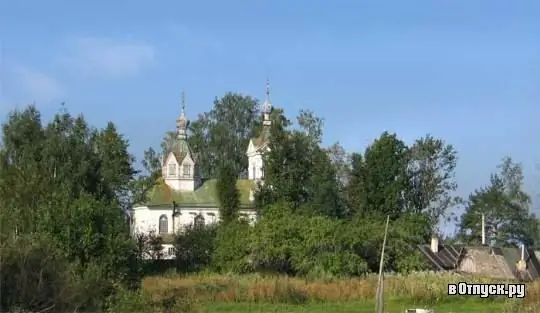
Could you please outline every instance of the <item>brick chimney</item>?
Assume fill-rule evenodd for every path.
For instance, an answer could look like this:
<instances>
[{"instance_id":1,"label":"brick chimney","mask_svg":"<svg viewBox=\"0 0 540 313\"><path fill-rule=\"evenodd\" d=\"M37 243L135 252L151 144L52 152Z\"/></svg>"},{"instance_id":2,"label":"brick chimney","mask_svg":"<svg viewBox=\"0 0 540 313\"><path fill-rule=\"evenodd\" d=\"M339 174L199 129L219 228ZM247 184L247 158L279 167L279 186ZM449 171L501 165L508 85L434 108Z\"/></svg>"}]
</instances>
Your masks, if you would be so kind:
<instances>
[{"instance_id":1,"label":"brick chimney","mask_svg":"<svg viewBox=\"0 0 540 313\"><path fill-rule=\"evenodd\" d=\"M439 245L439 240L437 236L435 234L431 239L431 243L430 247L432 252L435 253L439 252L438 251Z\"/></svg>"}]
</instances>

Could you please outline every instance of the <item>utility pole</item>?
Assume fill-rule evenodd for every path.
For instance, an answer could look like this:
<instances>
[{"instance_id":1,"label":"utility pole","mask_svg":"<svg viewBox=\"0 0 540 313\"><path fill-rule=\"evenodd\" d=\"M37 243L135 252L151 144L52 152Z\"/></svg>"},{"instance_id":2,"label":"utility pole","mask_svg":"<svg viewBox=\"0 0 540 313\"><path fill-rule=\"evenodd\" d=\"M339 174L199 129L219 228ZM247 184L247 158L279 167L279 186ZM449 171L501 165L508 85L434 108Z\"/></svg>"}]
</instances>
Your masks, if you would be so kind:
<instances>
[{"instance_id":1,"label":"utility pole","mask_svg":"<svg viewBox=\"0 0 540 313\"><path fill-rule=\"evenodd\" d=\"M384 237L381 252L380 262L379 269L379 274L376 295L376 313L384 313L384 276L383 271L384 259L384 255L386 243L390 216L388 216L386 222Z\"/></svg>"}]
</instances>

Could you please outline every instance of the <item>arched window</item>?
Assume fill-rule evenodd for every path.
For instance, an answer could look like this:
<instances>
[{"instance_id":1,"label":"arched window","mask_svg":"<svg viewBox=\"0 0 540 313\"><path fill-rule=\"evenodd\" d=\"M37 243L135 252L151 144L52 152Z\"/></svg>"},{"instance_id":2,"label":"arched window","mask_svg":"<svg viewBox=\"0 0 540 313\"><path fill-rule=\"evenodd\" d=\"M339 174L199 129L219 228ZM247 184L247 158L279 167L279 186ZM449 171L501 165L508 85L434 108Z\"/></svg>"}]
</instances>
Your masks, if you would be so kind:
<instances>
[{"instance_id":1,"label":"arched window","mask_svg":"<svg viewBox=\"0 0 540 313\"><path fill-rule=\"evenodd\" d=\"M205 221L204 217L200 214L196 216L195 215L194 222L194 226L197 227L204 227L205 225Z\"/></svg>"},{"instance_id":2,"label":"arched window","mask_svg":"<svg viewBox=\"0 0 540 313\"><path fill-rule=\"evenodd\" d=\"M252 170L253 179L256 179L257 178L256 171L256 167L257 166L253 165Z\"/></svg>"},{"instance_id":3,"label":"arched window","mask_svg":"<svg viewBox=\"0 0 540 313\"><path fill-rule=\"evenodd\" d=\"M168 219L166 215L161 215L159 219L159 228L158 230L159 234L167 234L168 232Z\"/></svg>"}]
</instances>

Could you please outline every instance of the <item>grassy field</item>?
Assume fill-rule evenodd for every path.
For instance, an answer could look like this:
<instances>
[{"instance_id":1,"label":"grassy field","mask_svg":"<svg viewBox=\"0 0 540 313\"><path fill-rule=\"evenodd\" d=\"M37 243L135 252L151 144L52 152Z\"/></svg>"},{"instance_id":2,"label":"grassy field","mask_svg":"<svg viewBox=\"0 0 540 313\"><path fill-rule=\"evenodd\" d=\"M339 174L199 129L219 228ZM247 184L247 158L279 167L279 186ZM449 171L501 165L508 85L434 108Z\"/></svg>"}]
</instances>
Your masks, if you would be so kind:
<instances>
[{"instance_id":1,"label":"grassy field","mask_svg":"<svg viewBox=\"0 0 540 313\"><path fill-rule=\"evenodd\" d=\"M156 301L173 298L182 298L191 303L190 307L193 312L211 313L216 312L254 313L287 312L295 313L304 312L330 312L334 313L349 312L374 312L375 304L376 277L369 277L362 279L321 279L315 280L281 277L200 275L192 276L167 275L146 278L143 283L144 290ZM447 296L447 284L462 281L484 283L494 282L501 283L501 281L471 277L460 277L453 275L412 275L400 277L386 277L385 282L385 312L404 312L409 308L432 308L438 313L535 312L534 307L540 308L540 283L532 283L528 285L526 298L522 300L499 298L484 299L468 297Z\"/></svg>"}]
</instances>

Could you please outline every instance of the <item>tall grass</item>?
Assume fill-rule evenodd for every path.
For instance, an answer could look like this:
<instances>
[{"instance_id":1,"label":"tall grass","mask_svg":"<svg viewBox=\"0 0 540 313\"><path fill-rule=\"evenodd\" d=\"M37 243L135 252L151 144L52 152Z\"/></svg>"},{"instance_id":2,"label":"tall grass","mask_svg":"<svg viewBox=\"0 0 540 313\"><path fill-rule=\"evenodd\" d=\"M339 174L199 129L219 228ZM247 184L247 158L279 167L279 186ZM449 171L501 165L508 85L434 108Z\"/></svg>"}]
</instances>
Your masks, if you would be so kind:
<instances>
[{"instance_id":1,"label":"tall grass","mask_svg":"<svg viewBox=\"0 0 540 313\"><path fill-rule=\"evenodd\" d=\"M143 282L143 287L156 301L175 292L205 301L230 302L256 302L279 303L333 302L373 300L375 296L377 280L375 276L341 279L334 278L320 279L307 279L284 277L267 277L255 275L235 276L202 274L198 275L183 276L171 275L148 277ZM416 275L385 277L385 296L389 298L398 298L420 304L433 304L458 300L453 296L447 296L447 284L460 282L477 283L503 283L499 280L469 276L414 274ZM497 301L506 302L505 306L509 308L520 308L521 313L525 307L531 308L540 307L540 282L528 283L527 290L527 297L523 300L509 300L498 297L491 301ZM490 301L488 298L480 301ZM512 280L505 283L514 283Z\"/></svg>"}]
</instances>

